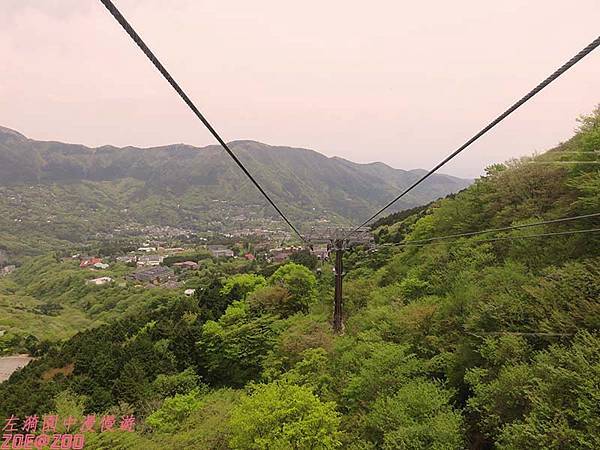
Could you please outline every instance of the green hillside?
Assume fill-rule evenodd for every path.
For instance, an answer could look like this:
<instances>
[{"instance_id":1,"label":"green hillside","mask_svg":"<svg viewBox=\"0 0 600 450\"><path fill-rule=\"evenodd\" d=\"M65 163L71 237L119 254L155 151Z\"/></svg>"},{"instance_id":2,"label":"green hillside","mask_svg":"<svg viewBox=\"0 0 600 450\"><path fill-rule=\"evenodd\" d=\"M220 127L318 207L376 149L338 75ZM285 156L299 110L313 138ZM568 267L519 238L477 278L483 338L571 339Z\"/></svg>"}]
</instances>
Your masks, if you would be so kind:
<instances>
[{"instance_id":1,"label":"green hillside","mask_svg":"<svg viewBox=\"0 0 600 450\"><path fill-rule=\"evenodd\" d=\"M277 220L271 225L285 230L274 212L221 148L217 146L198 148L182 144L143 149L131 147L120 148L110 147L89 148L81 145L35 141L9 129L0 127L0 247L18 255L31 255L73 242L85 242L99 233L110 233L125 226L136 228L146 225L167 225L204 230L229 231L241 228L265 227L265 218ZM307 226L322 218L341 223L367 216L375 206L385 203L398 191L418 179L420 172L394 169L382 163L358 164L339 158L328 158L312 150L271 146L252 141L235 141L229 145L286 213L295 221ZM406 198L399 208L416 206L465 188L471 181L439 174L425 184L420 192Z\"/></svg>"},{"instance_id":2,"label":"green hillside","mask_svg":"<svg viewBox=\"0 0 600 450\"><path fill-rule=\"evenodd\" d=\"M44 355L0 385L0 416L55 412L61 415L108 414L137 416L136 432L86 432L86 448L137 449L524 449L600 449L600 238L598 217L446 240L423 245L397 245L442 236L600 212L600 109L582 120L573 138L541 156L495 165L467 189L405 215L389 216L375 231L379 245L374 249L360 249L346 253L344 288L345 330L341 336L331 332L333 274L327 262L318 273L293 263L260 273L251 265L235 273L206 274L204 289L192 297L161 294L134 311L122 310L122 316L40 351ZM20 286L19 271L9 277L19 295L36 295ZM54 287L53 296L72 291L78 279ZM36 293L48 291L42 276L34 284Z\"/></svg>"}]
</instances>

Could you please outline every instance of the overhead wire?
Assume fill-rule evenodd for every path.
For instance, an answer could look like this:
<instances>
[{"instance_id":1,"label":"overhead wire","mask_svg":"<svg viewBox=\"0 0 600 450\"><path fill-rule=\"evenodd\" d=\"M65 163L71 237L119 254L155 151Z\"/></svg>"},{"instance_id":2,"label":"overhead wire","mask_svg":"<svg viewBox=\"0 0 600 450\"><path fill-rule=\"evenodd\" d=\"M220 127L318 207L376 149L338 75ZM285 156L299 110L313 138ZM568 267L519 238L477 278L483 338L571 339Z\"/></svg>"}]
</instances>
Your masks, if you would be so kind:
<instances>
[{"instance_id":1,"label":"overhead wire","mask_svg":"<svg viewBox=\"0 0 600 450\"><path fill-rule=\"evenodd\" d=\"M509 231L509 230L520 229L538 226L559 223L596 217L600 217L600 212L582 215L566 217L531 223L522 224L476 231L434 237L425 239L413 240L399 243L395 243L398 245L403 244L415 244L431 242L453 238L466 237L496 232Z\"/></svg>"},{"instance_id":2,"label":"overhead wire","mask_svg":"<svg viewBox=\"0 0 600 450\"><path fill-rule=\"evenodd\" d=\"M477 243L483 243L507 240L515 240L532 238L537 237L543 237L565 235L600 232L600 228L591 228L593 229L574 230L558 232L542 233L520 236L505 236L474 241ZM434 245L443 243L446 241L438 241L434 242L415 244L409 242L403 243L394 243L384 244L381 246L398 247L405 247L410 246L421 247L429 245ZM450 241L452 243L458 241Z\"/></svg>"},{"instance_id":3,"label":"overhead wire","mask_svg":"<svg viewBox=\"0 0 600 450\"><path fill-rule=\"evenodd\" d=\"M297 229L276 204L230 148L183 90L133 28L121 13L111 0L100 0L101 2L127 33L168 82L197 117L204 125L249 179L294 232L302 241L307 242Z\"/></svg>"},{"instance_id":4,"label":"overhead wire","mask_svg":"<svg viewBox=\"0 0 600 450\"><path fill-rule=\"evenodd\" d=\"M589 44L534 88L476 134L434 167L398 195L366 220L356 227L356 229L366 225L407 194L468 147L484 135L512 113L564 73L600 45L600 35Z\"/></svg>"},{"instance_id":5,"label":"overhead wire","mask_svg":"<svg viewBox=\"0 0 600 450\"><path fill-rule=\"evenodd\" d=\"M591 165L600 164L600 162L598 161L531 161L524 164L576 164L580 164Z\"/></svg>"}]
</instances>

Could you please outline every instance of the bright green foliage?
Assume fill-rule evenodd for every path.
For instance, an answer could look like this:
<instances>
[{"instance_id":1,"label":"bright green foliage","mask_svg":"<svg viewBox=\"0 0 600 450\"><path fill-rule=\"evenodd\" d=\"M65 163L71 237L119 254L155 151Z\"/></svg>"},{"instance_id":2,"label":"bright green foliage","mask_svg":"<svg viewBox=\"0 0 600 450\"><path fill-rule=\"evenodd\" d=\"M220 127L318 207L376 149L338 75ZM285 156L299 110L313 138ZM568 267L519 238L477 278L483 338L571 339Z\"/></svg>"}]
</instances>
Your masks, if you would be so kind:
<instances>
[{"instance_id":1,"label":"bright green foliage","mask_svg":"<svg viewBox=\"0 0 600 450\"><path fill-rule=\"evenodd\" d=\"M473 369L468 377L475 394L469 401L470 408L478 413L484 425L483 429L491 436L496 438L500 448L516 449L520 448L551 449L573 448L594 449L600 444L600 437L597 433L600 426L600 401L598 380L600 380L600 338L585 332L578 334L571 346L555 345L537 355L531 363L515 363L524 356L508 359L495 375L487 369Z\"/></svg>"},{"instance_id":2,"label":"bright green foliage","mask_svg":"<svg viewBox=\"0 0 600 450\"><path fill-rule=\"evenodd\" d=\"M177 394L173 397L166 399L160 408L153 413L146 419L146 423L153 429L159 432L167 433L171 433L178 429L181 424L192 412L201 406L201 398L198 390L193 390L186 394Z\"/></svg>"},{"instance_id":3,"label":"bright green foliage","mask_svg":"<svg viewBox=\"0 0 600 450\"><path fill-rule=\"evenodd\" d=\"M85 434L85 448L108 450L161 450L166 448L159 444L159 445L147 438L136 433L132 433L123 431L116 431L112 432L105 432L101 433L95 432Z\"/></svg>"},{"instance_id":4,"label":"bright green foliage","mask_svg":"<svg viewBox=\"0 0 600 450\"><path fill-rule=\"evenodd\" d=\"M526 363L503 367L497 375L491 374L486 368L471 369L465 378L473 386L474 396L468 400L470 409L478 414L482 429L491 436L496 435L503 425L522 417L530 403L524 394L532 388L532 372ZM487 378L489 382L485 382Z\"/></svg>"},{"instance_id":5,"label":"bright green foliage","mask_svg":"<svg viewBox=\"0 0 600 450\"><path fill-rule=\"evenodd\" d=\"M42 413L71 406L86 412L127 411L140 417L139 433L90 436L90 448L157 449L305 448L392 449L600 449L600 342L600 233L536 237L531 234L597 228L596 217L432 243L424 246L380 246L373 252L358 248L345 253L345 333L333 335L330 324L333 294L331 265L325 262L317 280L307 267L292 263L276 266L238 260L206 264L185 281L198 289L194 299L155 290L142 292L116 286L92 288L84 283L86 271L50 256L34 260L0 282L0 325L9 330L0 340L6 349L33 348L42 356L0 386L0 415ZM466 190L413 211L385 217L375 232L379 243L408 241L599 212L597 158L600 110L584 120L576 136L545 154L488 167L486 174ZM54 319L73 316L73 310L104 323L61 342L44 342L38 326L55 327ZM28 318L27 333L18 334L18 317ZM569 159L584 161L576 165L554 164ZM129 269L114 265L115 275ZM262 277L243 272L261 271ZM492 236L504 239L484 243Z\"/></svg>"},{"instance_id":6,"label":"bright green foliage","mask_svg":"<svg viewBox=\"0 0 600 450\"><path fill-rule=\"evenodd\" d=\"M234 302L217 322L211 321L206 322L202 329L202 335L199 346L206 359L205 363L211 380L220 383L227 383L238 386L258 376L262 362L269 350L273 347L277 334L277 318L268 315L256 317L252 316L249 305L243 302Z\"/></svg>"},{"instance_id":7,"label":"bright green foliage","mask_svg":"<svg viewBox=\"0 0 600 450\"><path fill-rule=\"evenodd\" d=\"M177 394L186 394L200 386L200 378L191 367L184 371L173 375L165 374L159 374L152 384L152 389L159 397L164 398L173 396Z\"/></svg>"},{"instance_id":8,"label":"bright green foliage","mask_svg":"<svg viewBox=\"0 0 600 450\"><path fill-rule=\"evenodd\" d=\"M297 363L294 367L283 375L282 379L289 383L311 387L313 391L322 398L329 397L334 383L333 378L330 373L330 362L326 351L322 348L307 349L302 353L303 359Z\"/></svg>"},{"instance_id":9,"label":"bright green foliage","mask_svg":"<svg viewBox=\"0 0 600 450\"><path fill-rule=\"evenodd\" d=\"M80 420L84 417L85 399L84 397L76 395L71 390L66 390L59 393L55 398L55 407L53 414L57 415L64 418L71 417L75 418L76 420ZM57 431L61 432L65 432L66 430L64 423L59 423Z\"/></svg>"},{"instance_id":10,"label":"bright green foliage","mask_svg":"<svg viewBox=\"0 0 600 450\"><path fill-rule=\"evenodd\" d=\"M276 450L299 449L332 449L340 447L339 433L340 417L335 408L335 402L321 402L309 388L281 383L271 383L271 384L255 386L251 394L243 398L238 406L233 410L230 423L231 433L230 446L235 449L271 449Z\"/></svg>"},{"instance_id":11,"label":"bright green foliage","mask_svg":"<svg viewBox=\"0 0 600 450\"><path fill-rule=\"evenodd\" d=\"M284 328L278 336L273 348L267 355L263 362L263 370L262 377L269 382L280 377L287 371L291 369L299 362L305 359L307 351L314 349L322 349L327 353L331 352L334 342L334 336L329 324L317 319L313 316L307 316L298 314L287 319Z\"/></svg>"},{"instance_id":12,"label":"bright green foliage","mask_svg":"<svg viewBox=\"0 0 600 450\"><path fill-rule=\"evenodd\" d=\"M286 289L291 295L293 303L297 305L297 310L303 312L308 312L309 305L314 301L315 291L317 283L315 277L309 269L301 265L293 263L288 263L278 269L269 279L269 284L280 286Z\"/></svg>"},{"instance_id":13,"label":"bright green foliage","mask_svg":"<svg viewBox=\"0 0 600 450\"><path fill-rule=\"evenodd\" d=\"M600 330L600 269L597 259L569 263L560 268L551 267L546 270L538 284L526 289L533 299L536 308L542 317L539 326L539 330L567 333L572 333L582 328Z\"/></svg>"},{"instance_id":14,"label":"bright green foliage","mask_svg":"<svg viewBox=\"0 0 600 450\"><path fill-rule=\"evenodd\" d=\"M248 302L251 305L252 309L264 314L265 313L269 313L278 315L282 317L287 317L299 311L299 306L288 290L282 286L277 285L275 286L268 286L258 290L249 297Z\"/></svg>"},{"instance_id":15,"label":"bright green foliage","mask_svg":"<svg viewBox=\"0 0 600 450\"><path fill-rule=\"evenodd\" d=\"M266 285L266 280L262 275L248 274L239 274L228 277L221 289L221 294L227 296L241 300L245 299L252 292L261 287Z\"/></svg>"},{"instance_id":16,"label":"bright green foliage","mask_svg":"<svg viewBox=\"0 0 600 450\"><path fill-rule=\"evenodd\" d=\"M364 278L360 277L355 279L346 279L344 285L344 309L346 315L351 316L363 309L369 304L369 299L374 287L373 281L368 278Z\"/></svg>"},{"instance_id":17,"label":"bright green foliage","mask_svg":"<svg viewBox=\"0 0 600 450\"><path fill-rule=\"evenodd\" d=\"M153 423L152 428L145 434L131 433L96 433L86 436L86 442L92 448L150 450L177 449L204 449L227 450L231 449L228 443L230 437L229 420L231 411L238 402L240 394L230 389L222 389L200 396L195 396L191 393L185 396L181 396L177 399L168 399L148 420ZM146 425L151 425L147 420Z\"/></svg>"},{"instance_id":18,"label":"bright green foliage","mask_svg":"<svg viewBox=\"0 0 600 450\"><path fill-rule=\"evenodd\" d=\"M407 277L399 284L400 292L405 300L410 301L414 300L427 294L430 287L429 283L425 281L419 279L415 277Z\"/></svg>"},{"instance_id":19,"label":"bright green foliage","mask_svg":"<svg viewBox=\"0 0 600 450\"><path fill-rule=\"evenodd\" d=\"M347 347L343 349L344 353L340 357L340 362L344 365L338 369L349 374L348 381L342 395L344 400L343 405L347 408L354 409L361 408L373 401L380 395L388 395L394 392L407 381L422 371L422 363L410 351L408 346L379 342L347 342Z\"/></svg>"},{"instance_id":20,"label":"bright green foliage","mask_svg":"<svg viewBox=\"0 0 600 450\"><path fill-rule=\"evenodd\" d=\"M416 380L403 385L396 393L389 397L381 397L376 400L368 416L367 421L373 441L377 444L378 448L393 450L422 449L445 450L464 449L464 441L462 432L463 422L461 415L450 406L451 393L432 382L423 380Z\"/></svg>"}]
</instances>

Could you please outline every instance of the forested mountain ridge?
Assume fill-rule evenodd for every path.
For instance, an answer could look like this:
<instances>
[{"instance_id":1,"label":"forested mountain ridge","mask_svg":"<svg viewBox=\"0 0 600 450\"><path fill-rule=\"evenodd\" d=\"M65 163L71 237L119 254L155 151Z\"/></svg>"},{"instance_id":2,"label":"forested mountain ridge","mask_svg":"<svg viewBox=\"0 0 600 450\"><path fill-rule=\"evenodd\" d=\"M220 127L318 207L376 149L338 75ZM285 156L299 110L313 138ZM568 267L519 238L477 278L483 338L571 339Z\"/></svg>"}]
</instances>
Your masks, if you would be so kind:
<instances>
[{"instance_id":1,"label":"forested mountain ridge","mask_svg":"<svg viewBox=\"0 0 600 450\"><path fill-rule=\"evenodd\" d=\"M17 255L32 255L74 242L85 242L98 233L110 233L124 225L165 225L227 232L240 227L255 228L263 226L265 219L280 219L221 147L215 145L199 148L181 144L142 149L133 147L118 148L110 146L91 148L79 145L31 140L16 131L0 127L0 246ZM311 150L267 145L252 141L233 141L230 146L265 189L294 221L307 226L319 219L342 223L371 214L375 205L383 204L419 177L420 171L394 169L382 163L358 164L339 158L330 158ZM436 175L423 185L420 191L407 197L399 208L420 205L466 187L472 181L445 175Z\"/></svg>"},{"instance_id":2,"label":"forested mountain ridge","mask_svg":"<svg viewBox=\"0 0 600 450\"><path fill-rule=\"evenodd\" d=\"M0 181L2 185L35 183L72 183L84 181L115 181L129 178L144 181L148 187L165 187L180 193L191 186L199 186L214 193L217 187L223 194L222 200L248 182L220 147L216 145L200 148L182 144L142 149L133 147L118 148L110 146L95 148L57 142L46 142L31 140L12 130L0 127ZM295 201L301 207L321 207L343 214L350 210L357 212L369 202L382 202L399 189L407 186L420 176L421 170L408 171L392 168L382 163L359 164L337 157L329 158L312 150L268 145L253 141L235 141L230 143L232 149L266 188L282 201ZM408 199L405 205L413 206L464 188L470 181L446 175L438 175L425 185L422 191ZM256 201L257 197L251 192L243 201Z\"/></svg>"},{"instance_id":3,"label":"forested mountain ridge","mask_svg":"<svg viewBox=\"0 0 600 450\"><path fill-rule=\"evenodd\" d=\"M135 433L87 433L88 448L335 449L596 449L600 447L600 238L598 217L458 238L420 246L396 245L429 238L600 212L600 109L582 120L574 137L546 154L493 166L469 188L406 215L389 216L375 231L379 245L375 250L359 248L346 254L344 286L345 330L339 337L331 333L332 271L327 262L319 273L295 264L250 269L236 275L219 269L201 275L205 288L192 298L155 295L141 308L112 323L79 334L61 344L37 349L44 355L0 386L0 415L57 412L61 414L137 414L140 424ZM6 295L19 291L35 297L49 294L42 278L36 281L36 289L26 290L21 281L36 274L25 264L2 285ZM99 310L112 307L109 297L93 296ZM68 280L53 279L56 301Z\"/></svg>"},{"instance_id":4,"label":"forested mountain ridge","mask_svg":"<svg viewBox=\"0 0 600 450\"><path fill-rule=\"evenodd\" d=\"M183 189L188 185L210 186L231 181L230 177L241 178L220 146L214 145L200 148L182 144L148 148L103 146L96 148L51 141L36 141L8 128L0 127L0 179L3 184L90 181L112 181L128 178L140 179L157 185ZM353 195L371 200L381 200L382 192L388 194L415 181L424 171L395 169L383 163L357 164L339 157L327 157L313 150L280 146L273 146L254 141L239 140L228 143L241 160L260 176L265 177L261 181L276 186L272 176L281 179L281 185L289 184L287 191L281 190L280 195L287 195L289 199L304 193L297 191L303 187L313 189L308 194L316 194L314 183L319 189L332 190L342 189ZM468 180L441 174L433 177L433 182L425 185L425 189L416 198L427 198L427 194L444 195L448 193L447 187L460 188L465 187ZM300 196L300 201L311 199Z\"/></svg>"}]
</instances>

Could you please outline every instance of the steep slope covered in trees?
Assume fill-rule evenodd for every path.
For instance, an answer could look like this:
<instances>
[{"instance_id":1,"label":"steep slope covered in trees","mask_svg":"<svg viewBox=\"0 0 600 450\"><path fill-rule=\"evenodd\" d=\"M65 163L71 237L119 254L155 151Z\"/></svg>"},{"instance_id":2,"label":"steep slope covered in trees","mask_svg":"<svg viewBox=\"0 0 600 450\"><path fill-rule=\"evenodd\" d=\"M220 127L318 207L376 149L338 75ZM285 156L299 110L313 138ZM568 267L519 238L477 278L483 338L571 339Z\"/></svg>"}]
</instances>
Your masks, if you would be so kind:
<instances>
[{"instance_id":1,"label":"steep slope covered in trees","mask_svg":"<svg viewBox=\"0 0 600 450\"><path fill-rule=\"evenodd\" d=\"M597 449L600 443L600 232L528 237L537 234L600 228L598 218L520 229L492 234L501 240L490 241L488 235L459 238L420 246L393 245L450 234L600 212L600 173L596 163L600 144L600 111L584 119L575 137L540 157L490 167L488 174L463 192L434 203L412 215L392 217L376 230L380 245L376 251L360 250L347 254L345 286L346 327L343 336L332 335L329 322L332 293L331 267L325 266L318 278L306 267L288 263L269 276L248 273L218 278L195 298L154 301L143 313L75 336L0 385L0 415L53 411L133 413L141 420L136 433L88 433L89 448L348 449ZM71 365L71 375L48 375ZM562 164L568 158L581 164Z\"/></svg>"}]
</instances>

